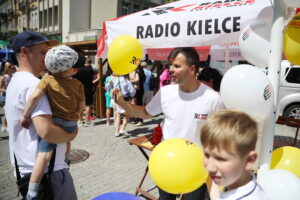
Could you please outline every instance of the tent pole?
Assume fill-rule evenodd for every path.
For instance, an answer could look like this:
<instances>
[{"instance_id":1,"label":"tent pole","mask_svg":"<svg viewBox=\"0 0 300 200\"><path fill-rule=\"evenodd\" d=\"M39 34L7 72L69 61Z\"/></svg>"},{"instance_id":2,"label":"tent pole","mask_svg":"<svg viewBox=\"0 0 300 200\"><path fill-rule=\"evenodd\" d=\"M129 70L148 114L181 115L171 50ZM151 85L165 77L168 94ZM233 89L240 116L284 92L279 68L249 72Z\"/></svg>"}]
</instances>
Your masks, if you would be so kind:
<instances>
[{"instance_id":1,"label":"tent pole","mask_svg":"<svg viewBox=\"0 0 300 200\"><path fill-rule=\"evenodd\" d=\"M104 82L103 79L104 79L103 72L103 67L106 62L106 59L103 63L103 61L100 57L99 61L98 70L100 76L99 87L98 87L100 94L100 105L99 103L100 109L100 118L105 118L106 116L105 98Z\"/></svg>"},{"instance_id":2,"label":"tent pole","mask_svg":"<svg viewBox=\"0 0 300 200\"><path fill-rule=\"evenodd\" d=\"M258 166L259 164L258 179L259 179L261 173L269 169L270 162L271 158L271 153L273 149L273 144L275 129L275 124L277 116L276 115L276 111L278 95L281 63L282 53L283 30L284 24L284 18L285 6L282 0L274 0L273 19L273 23L271 31L271 38L270 45L271 43L270 55L268 65L268 78L269 78L273 88L274 98L273 110L270 113L268 118L264 122L264 127L262 137L262 145L260 149L259 155Z\"/></svg>"},{"instance_id":3,"label":"tent pole","mask_svg":"<svg viewBox=\"0 0 300 200\"><path fill-rule=\"evenodd\" d=\"M105 118L105 104L104 93L103 72L103 63L101 58L99 58L98 61L98 72L99 76L100 76L98 85L96 89L96 114L100 119Z\"/></svg>"},{"instance_id":4,"label":"tent pole","mask_svg":"<svg viewBox=\"0 0 300 200\"><path fill-rule=\"evenodd\" d=\"M229 44L225 44L225 57L224 70L225 72L229 70L230 65L229 60Z\"/></svg>"}]
</instances>

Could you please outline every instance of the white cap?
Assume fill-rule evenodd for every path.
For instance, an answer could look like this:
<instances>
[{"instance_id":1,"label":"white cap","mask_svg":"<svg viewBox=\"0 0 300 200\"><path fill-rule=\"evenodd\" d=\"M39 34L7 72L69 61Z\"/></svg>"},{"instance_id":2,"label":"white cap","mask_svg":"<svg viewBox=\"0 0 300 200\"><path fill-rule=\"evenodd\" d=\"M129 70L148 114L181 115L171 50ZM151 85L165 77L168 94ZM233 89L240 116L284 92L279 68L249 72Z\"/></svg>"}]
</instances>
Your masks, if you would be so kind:
<instances>
[{"instance_id":1,"label":"white cap","mask_svg":"<svg viewBox=\"0 0 300 200\"><path fill-rule=\"evenodd\" d=\"M53 73L63 72L70 68L72 68L75 63L76 63L78 59L78 55L76 51L69 47L65 45L60 45L50 49L47 53L45 59L45 64L48 70Z\"/></svg>"}]
</instances>

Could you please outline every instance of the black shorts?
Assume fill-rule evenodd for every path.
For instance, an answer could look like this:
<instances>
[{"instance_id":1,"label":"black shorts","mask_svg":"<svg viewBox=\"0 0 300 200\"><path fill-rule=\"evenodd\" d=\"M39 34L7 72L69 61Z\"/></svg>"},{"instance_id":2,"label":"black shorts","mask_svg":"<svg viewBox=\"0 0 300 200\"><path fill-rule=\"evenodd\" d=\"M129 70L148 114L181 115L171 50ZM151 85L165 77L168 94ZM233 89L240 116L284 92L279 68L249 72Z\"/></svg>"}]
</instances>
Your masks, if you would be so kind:
<instances>
[{"instance_id":1,"label":"black shorts","mask_svg":"<svg viewBox=\"0 0 300 200\"><path fill-rule=\"evenodd\" d=\"M90 106L93 105L93 92L85 92L85 98L86 106Z\"/></svg>"}]
</instances>

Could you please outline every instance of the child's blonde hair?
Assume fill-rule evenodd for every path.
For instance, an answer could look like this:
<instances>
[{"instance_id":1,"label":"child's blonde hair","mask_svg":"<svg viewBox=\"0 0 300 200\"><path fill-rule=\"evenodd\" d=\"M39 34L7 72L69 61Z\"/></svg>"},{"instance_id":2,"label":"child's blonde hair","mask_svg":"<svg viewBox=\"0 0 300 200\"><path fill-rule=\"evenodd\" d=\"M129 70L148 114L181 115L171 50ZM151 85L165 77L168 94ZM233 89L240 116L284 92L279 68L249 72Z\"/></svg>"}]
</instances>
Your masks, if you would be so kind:
<instances>
[{"instance_id":1,"label":"child's blonde hair","mask_svg":"<svg viewBox=\"0 0 300 200\"><path fill-rule=\"evenodd\" d=\"M243 112L235 110L223 110L214 114L210 117L208 119L201 129L201 142L204 148L213 149L216 147L219 151L224 150L229 153L237 152L237 153L241 158L251 151L255 150L258 132L258 126L256 122L250 116Z\"/></svg>"}]
</instances>

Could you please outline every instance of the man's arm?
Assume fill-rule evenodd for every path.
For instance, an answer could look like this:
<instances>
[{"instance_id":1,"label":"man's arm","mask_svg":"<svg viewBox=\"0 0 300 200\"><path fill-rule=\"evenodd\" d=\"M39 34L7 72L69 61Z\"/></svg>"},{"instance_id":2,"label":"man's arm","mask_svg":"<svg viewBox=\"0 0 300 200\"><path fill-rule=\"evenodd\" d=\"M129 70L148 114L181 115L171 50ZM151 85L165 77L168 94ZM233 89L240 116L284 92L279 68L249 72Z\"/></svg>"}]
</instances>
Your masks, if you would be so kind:
<instances>
[{"instance_id":1,"label":"man's arm","mask_svg":"<svg viewBox=\"0 0 300 200\"><path fill-rule=\"evenodd\" d=\"M141 118L143 119L147 119L152 117L152 115L151 115L146 111L145 106L134 105L132 104L127 101L125 101L123 96L122 95L121 91L119 89L115 88L112 92L115 103L116 103L122 107L126 112L127 114L132 115L135 117Z\"/></svg>"},{"instance_id":2,"label":"man's arm","mask_svg":"<svg viewBox=\"0 0 300 200\"><path fill-rule=\"evenodd\" d=\"M33 118L32 119L33 123L40 138L41 138L51 143L57 144L71 141L76 137L78 130L76 129L75 133L72 134L68 133L63 129L59 126L54 124L51 115L39 115Z\"/></svg>"},{"instance_id":3,"label":"man's arm","mask_svg":"<svg viewBox=\"0 0 300 200\"><path fill-rule=\"evenodd\" d=\"M25 128L28 128L31 122L30 115L40 99L44 94L43 90L36 88L32 94L31 94L25 107L23 112L23 116L21 122L21 126Z\"/></svg>"}]
</instances>

